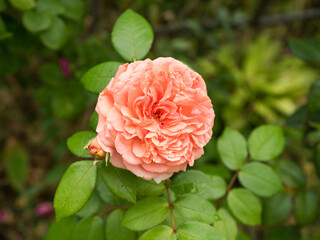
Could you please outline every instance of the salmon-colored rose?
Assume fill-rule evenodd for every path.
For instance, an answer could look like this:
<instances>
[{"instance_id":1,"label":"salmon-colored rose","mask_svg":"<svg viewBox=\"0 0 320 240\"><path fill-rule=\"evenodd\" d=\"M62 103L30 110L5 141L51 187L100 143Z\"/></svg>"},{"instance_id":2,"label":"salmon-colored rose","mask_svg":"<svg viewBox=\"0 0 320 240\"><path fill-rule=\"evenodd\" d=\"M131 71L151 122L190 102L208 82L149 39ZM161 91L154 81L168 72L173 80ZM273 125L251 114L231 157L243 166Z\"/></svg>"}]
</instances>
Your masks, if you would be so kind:
<instances>
[{"instance_id":1,"label":"salmon-colored rose","mask_svg":"<svg viewBox=\"0 0 320 240\"><path fill-rule=\"evenodd\" d=\"M175 172L186 170L187 164L191 166L203 153L203 148L211 138L214 119L214 113L211 102L207 94L205 83L201 76L182 63L172 58L160 58L153 60L147 59L143 61L138 61L120 66L115 76L100 94L96 108L99 118L97 129L97 140L103 150L111 154L111 163L117 167L127 169L136 175L148 180L153 178L157 183L168 178Z\"/></svg>"}]
</instances>

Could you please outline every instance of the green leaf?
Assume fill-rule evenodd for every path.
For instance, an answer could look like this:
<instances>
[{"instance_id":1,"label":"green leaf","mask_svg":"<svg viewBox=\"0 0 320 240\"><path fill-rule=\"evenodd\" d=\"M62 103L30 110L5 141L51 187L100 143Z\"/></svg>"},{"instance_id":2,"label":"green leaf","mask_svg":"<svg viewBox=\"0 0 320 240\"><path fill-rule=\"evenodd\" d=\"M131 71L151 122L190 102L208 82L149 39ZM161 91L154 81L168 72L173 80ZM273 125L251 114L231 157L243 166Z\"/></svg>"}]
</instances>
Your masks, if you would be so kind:
<instances>
[{"instance_id":1,"label":"green leaf","mask_svg":"<svg viewBox=\"0 0 320 240\"><path fill-rule=\"evenodd\" d=\"M23 13L22 17L22 21L24 25L30 32L35 33L46 30L47 29L51 26L52 21L52 17L42 12L32 11L34 10L30 11L27 11Z\"/></svg>"},{"instance_id":2,"label":"green leaf","mask_svg":"<svg viewBox=\"0 0 320 240\"><path fill-rule=\"evenodd\" d=\"M5 39L12 36L12 33L8 32L7 33L6 27L4 21L3 22L1 15L0 18L0 40Z\"/></svg>"},{"instance_id":3,"label":"green leaf","mask_svg":"<svg viewBox=\"0 0 320 240\"><path fill-rule=\"evenodd\" d=\"M28 171L28 165L29 159L28 154L25 149L21 147L16 146L11 148L7 151L5 155L6 163L6 174L7 176L11 186L18 191L22 191L24 190L24 186L27 179Z\"/></svg>"},{"instance_id":4,"label":"green leaf","mask_svg":"<svg viewBox=\"0 0 320 240\"><path fill-rule=\"evenodd\" d=\"M237 131L230 128L226 128L223 133L221 137L218 140L217 145L218 151L222 161L228 168L232 170L236 170L240 168L245 162L248 154L247 149L247 144L245 138Z\"/></svg>"},{"instance_id":5,"label":"green leaf","mask_svg":"<svg viewBox=\"0 0 320 240\"><path fill-rule=\"evenodd\" d=\"M115 210L108 216L106 224L106 238L109 240L135 240L135 234L133 231L129 230L121 225L124 215L124 210L118 209L116 210Z\"/></svg>"},{"instance_id":6,"label":"green leaf","mask_svg":"<svg viewBox=\"0 0 320 240\"><path fill-rule=\"evenodd\" d=\"M9 1L11 5L19 10L24 11L29 10L35 7L35 1L33 0L9 0Z\"/></svg>"},{"instance_id":7,"label":"green leaf","mask_svg":"<svg viewBox=\"0 0 320 240\"><path fill-rule=\"evenodd\" d=\"M58 240L56 239L63 240L70 240L72 236L74 228L75 228L77 222L75 217L68 217L70 218L66 218L59 221L53 220L53 221L49 227L49 228L46 235L45 240Z\"/></svg>"},{"instance_id":8,"label":"green leaf","mask_svg":"<svg viewBox=\"0 0 320 240\"><path fill-rule=\"evenodd\" d=\"M81 78L81 82L83 83L86 90L93 93L99 93L103 90L105 89L109 82L116 74L121 63L117 62L105 62L95 66L85 73L85 75Z\"/></svg>"},{"instance_id":9,"label":"green leaf","mask_svg":"<svg viewBox=\"0 0 320 240\"><path fill-rule=\"evenodd\" d=\"M218 214L221 219L222 220L217 221L214 223L214 227L226 237L226 240L235 240L238 232L237 223L231 215L226 209L221 208L221 209L218 210Z\"/></svg>"},{"instance_id":10,"label":"green leaf","mask_svg":"<svg viewBox=\"0 0 320 240\"><path fill-rule=\"evenodd\" d=\"M320 142L316 145L315 150L313 154L312 161L313 159L314 164L318 177L320 177Z\"/></svg>"},{"instance_id":11,"label":"green leaf","mask_svg":"<svg viewBox=\"0 0 320 240\"><path fill-rule=\"evenodd\" d=\"M133 11L129 9L118 18L113 28L111 36L112 43L117 52L121 55L124 59L129 61L142 59L148 53L153 41L153 32L151 27L149 23L141 16Z\"/></svg>"},{"instance_id":12,"label":"green leaf","mask_svg":"<svg viewBox=\"0 0 320 240\"><path fill-rule=\"evenodd\" d=\"M207 193L208 193L209 199L217 199L221 197L225 194L227 186L226 182L225 181L222 177L218 176L216 176L208 175L211 180L210 184L210 188Z\"/></svg>"},{"instance_id":13,"label":"green leaf","mask_svg":"<svg viewBox=\"0 0 320 240\"><path fill-rule=\"evenodd\" d=\"M200 171L194 170L188 170L188 171L180 173L174 177L174 178L170 186L170 189L174 192L180 194L184 194L194 192L199 196L200 196L206 199L215 199L214 190L216 187L215 183L215 179L211 179L208 175L205 174Z\"/></svg>"},{"instance_id":14,"label":"green leaf","mask_svg":"<svg viewBox=\"0 0 320 240\"><path fill-rule=\"evenodd\" d=\"M246 233L239 229L238 232L236 239L237 240L252 240Z\"/></svg>"},{"instance_id":15,"label":"green leaf","mask_svg":"<svg viewBox=\"0 0 320 240\"><path fill-rule=\"evenodd\" d=\"M309 120L320 123L319 113L320 111L320 105L319 101L320 97L320 79L316 79L318 80L315 80L310 89L308 97L308 106Z\"/></svg>"},{"instance_id":16,"label":"green leaf","mask_svg":"<svg viewBox=\"0 0 320 240\"><path fill-rule=\"evenodd\" d=\"M165 187L163 182L162 182L158 184L152 180L150 180L148 181L141 178L138 178L137 185L137 191L139 195L146 196L157 196L161 194L165 191Z\"/></svg>"},{"instance_id":17,"label":"green leaf","mask_svg":"<svg viewBox=\"0 0 320 240\"><path fill-rule=\"evenodd\" d=\"M67 141L67 145L70 151L75 155L79 157L84 157L84 158L88 157L92 157L91 156L88 151L88 149L83 149L88 143L90 140L96 137L96 133L94 132L86 131L82 131L76 133L70 137L69 137Z\"/></svg>"},{"instance_id":18,"label":"green leaf","mask_svg":"<svg viewBox=\"0 0 320 240\"><path fill-rule=\"evenodd\" d=\"M161 225L153 228L144 233L139 239L140 240L177 240L176 236L171 227L163 225Z\"/></svg>"},{"instance_id":19,"label":"green leaf","mask_svg":"<svg viewBox=\"0 0 320 240\"><path fill-rule=\"evenodd\" d=\"M169 211L169 203L164 198L156 197L149 197L137 202L136 204L130 207L126 213L122 222L122 225L132 230L136 231L140 231L145 230L161 223L166 217Z\"/></svg>"},{"instance_id":20,"label":"green leaf","mask_svg":"<svg viewBox=\"0 0 320 240\"><path fill-rule=\"evenodd\" d=\"M39 70L39 74L42 81L44 81L47 85L52 86L57 86L59 87L64 84L63 80L65 79L58 64L50 63L44 63L46 64L42 64Z\"/></svg>"},{"instance_id":21,"label":"green leaf","mask_svg":"<svg viewBox=\"0 0 320 240\"><path fill-rule=\"evenodd\" d=\"M289 45L293 54L302 59L308 62L315 63L320 63L320 40L318 39L296 39L292 38L290 39L289 40Z\"/></svg>"},{"instance_id":22,"label":"green leaf","mask_svg":"<svg viewBox=\"0 0 320 240\"><path fill-rule=\"evenodd\" d=\"M247 164L242 167L239 173L239 179L242 185L259 196L268 197L272 196L277 193L283 190L283 186L282 186L280 178L270 166L260 163L256 162L252 162Z\"/></svg>"},{"instance_id":23,"label":"green leaf","mask_svg":"<svg viewBox=\"0 0 320 240\"><path fill-rule=\"evenodd\" d=\"M301 240L300 228L293 226L281 226L279 227L269 228L263 232L264 238L264 240Z\"/></svg>"},{"instance_id":24,"label":"green leaf","mask_svg":"<svg viewBox=\"0 0 320 240\"><path fill-rule=\"evenodd\" d=\"M116 196L111 192L102 179L101 172L101 168L99 168L97 180L96 187L100 197L105 203L108 203L112 205L121 205L121 199Z\"/></svg>"},{"instance_id":25,"label":"green leaf","mask_svg":"<svg viewBox=\"0 0 320 240\"><path fill-rule=\"evenodd\" d=\"M60 4L63 6L64 10L62 13L65 17L76 21L76 20L80 20L83 15L85 11L85 2L82 0L70 0L66 1L64 0L60 0Z\"/></svg>"},{"instance_id":26,"label":"green leaf","mask_svg":"<svg viewBox=\"0 0 320 240\"><path fill-rule=\"evenodd\" d=\"M64 174L68 167L68 165L66 164L60 164L62 165L57 165L50 170L46 175L46 176L43 181L46 184L51 184L59 182Z\"/></svg>"},{"instance_id":27,"label":"green leaf","mask_svg":"<svg viewBox=\"0 0 320 240\"><path fill-rule=\"evenodd\" d=\"M223 179L228 180L232 177L231 176L230 170L223 165L221 164L213 165L215 164L201 164L197 169L209 175L218 176L222 177Z\"/></svg>"},{"instance_id":28,"label":"green leaf","mask_svg":"<svg viewBox=\"0 0 320 240\"><path fill-rule=\"evenodd\" d=\"M270 198L265 199L264 203L263 218L263 222L268 225L274 225L282 222L287 219L292 209L292 199L290 195L282 192Z\"/></svg>"},{"instance_id":29,"label":"green leaf","mask_svg":"<svg viewBox=\"0 0 320 240\"><path fill-rule=\"evenodd\" d=\"M72 90L64 89L66 91L56 92L54 93L51 100L51 107L54 114L56 116L61 119L66 120L68 120L74 117L84 108L86 103L86 99L84 97L81 93L81 89L79 92L75 89ZM63 89L62 87L59 89Z\"/></svg>"},{"instance_id":30,"label":"green leaf","mask_svg":"<svg viewBox=\"0 0 320 240\"><path fill-rule=\"evenodd\" d=\"M89 127L93 130L95 131L98 123L98 119L99 117L96 111L94 111L91 116L89 120Z\"/></svg>"},{"instance_id":31,"label":"green leaf","mask_svg":"<svg viewBox=\"0 0 320 240\"><path fill-rule=\"evenodd\" d=\"M85 218L83 219L76 225L72 234L72 240L99 240L103 240L105 239L104 232L104 223L102 219L100 217L96 216L92 216L92 217Z\"/></svg>"},{"instance_id":32,"label":"green leaf","mask_svg":"<svg viewBox=\"0 0 320 240\"><path fill-rule=\"evenodd\" d=\"M185 195L178 198L173 204L175 209L180 215L186 219L191 220L212 224L215 220L216 210L212 204L206 200L196 195L194 195L188 194L190 195Z\"/></svg>"},{"instance_id":33,"label":"green leaf","mask_svg":"<svg viewBox=\"0 0 320 240\"><path fill-rule=\"evenodd\" d=\"M45 31L40 34L40 38L43 44L50 49L54 50L58 50L59 49L67 42L68 36L68 32L67 28L65 24L60 18L56 17L55 17L53 18L52 19L52 23L50 27Z\"/></svg>"},{"instance_id":34,"label":"green leaf","mask_svg":"<svg viewBox=\"0 0 320 240\"><path fill-rule=\"evenodd\" d=\"M282 129L280 127L271 125L264 125L255 129L251 134L248 141L249 149L251 156L254 160L267 161L272 159L280 155L283 150L285 144L285 140L284 138Z\"/></svg>"},{"instance_id":35,"label":"green leaf","mask_svg":"<svg viewBox=\"0 0 320 240\"><path fill-rule=\"evenodd\" d=\"M79 161L72 164L65 173L57 189L54 199L54 206L57 220L71 215L75 213L85 205L89 198L92 193L96 183L97 173L97 168L96 164L92 161Z\"/></svg>"},{"instance_id":36,"label":"green leaf","mask_svg":"<svg viewBox=\"0 0 320 240\"><path fill-rule=\"evenodd\" d=\"M207 224L198 222L185 222L177 228L177 238L180 240L226 240L225 236L224 236L217 230L213 227Z\"/></svg>"},{"instance_id":37,"label":"green leaf","mask_svg":"<svg viewBox=\"0 0 320 240\"><path fill-rule=\"evenodd\" d=\"M281 160L276 164L275 169L278 174L284 183L286 185L295 188L301 187L305 186L306 182L306 177L304 173L299 165L292 161L286 160Z\"/></svg>"},{"instance_id":38,"label":"green leaf","mask_svg":"<svg viewBox=\"0 0 320 240\"><path fill-rule=\"evenodd\" d=\"M100 201L98 194L94 191L87 202L76 214L78 216L84 218L88 217L93 215L99 210L101 202Z\"/></svg>"},{"instance_id":39,"label":"green leaf","mask_svg":"<svg viewBox=\"0 0 320 240\"><path fill-rule=\"evenodd\" d=\"M38 0L37 3L36 8L39 12L43 12L48 15L52 16L56 16L61 14L65 12L64 6L59 1L55 0Z\"/></svg>"},{"instance_id":40,"label":"green leaf","mask_svg":"<svg viewBox=\"0 0 320 240\"><path fill-rule=\"evenodd\" d=\"M295 217L299 225L307 225L313 223L316 219L318 215L318 212L319 208L317 195L311 190L303 190L298 193L298 194L296 198L295 205Z\"/></svg>"},{"instance_id":41,"label":"green leaf","mask_svg":"<svg viewBox=\"0 0 320 240\"><path fill-rule=\"evenodd\" d=\"M234 215L243 223L247 225L253 226L258 225L261 223L261 215L262 209L261 205L260 200L251 193L244 189L238 188L230 191L227 198L228 205Z\"/></svg>"},{"instance_id":42,"label":"green leaf","mask_svg":"<svg viewBox=\"0 0 320 240\"><path fill-rule=\"evenodd\" d=\"M0 12L4 11L7 7L7 4L5 0L0 0Z\"/></svg>"},{"instance_id":43,"label":"green leaf","mask_svg":"<svg viewBox=\"0 0 320 240\"><path fill-rule=\"evenodd\" d=\"M137 177L129 171L112 166L112 164L108 164L106 167L103 163L101 170L103 180L110 190L116 195L124 199L134 203L136 202L137 188Z\"/></svg>"}]
</instances>

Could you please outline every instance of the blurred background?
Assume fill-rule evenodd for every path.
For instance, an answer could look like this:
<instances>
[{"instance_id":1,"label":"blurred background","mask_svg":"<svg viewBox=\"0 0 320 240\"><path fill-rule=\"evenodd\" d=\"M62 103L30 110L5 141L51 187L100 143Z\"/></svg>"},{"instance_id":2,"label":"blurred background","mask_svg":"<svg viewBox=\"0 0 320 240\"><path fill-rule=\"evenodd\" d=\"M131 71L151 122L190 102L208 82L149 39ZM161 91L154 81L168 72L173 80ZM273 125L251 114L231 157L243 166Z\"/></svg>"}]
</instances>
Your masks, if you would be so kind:
<instances>
[{"instance_id":1,"label":"blurred background","mask_svg":"<svg viewBox=\"0 0 320 240\"><path fill-rule=\"evenodd\" d=\"M195 166L204 171L211 171L230 179L230 173L220 165L216 150L216 140L226 126L240 130L246 137L256 126L266 123L282 125L287 139L285 152L274 166L285 184L287 193L294 199L299 190L310 189L319 197L320 149L320 119L319 115L320 85L316 80L320 75L320 45L318 41L318 52L309 49L309 56L314 56L315 62L302 55L304 61L297 57L301 43L294 39L320 39L320 0L244 0L240 1L230 0L135 0L37 0L0 0L0 235L0 239L43 239L50 223L54 218L52 203L56 187L67 166L78 159L69 152L65 140L78 131L94 129L95 115L90 118L94 111L97 95L86 92L80 81L84 73L97 64L107 61L123 61L111 46L110 33L117 17L129 7L146 18L153 27L155 38L149 57L153 59L162 56L171 56L184 62L201 74L207 83L208 93L212 99L216 115L213 138L206 149L206 153ZM320 239L320 227L319 212L310 221L297 223L290 203L290 216L281 222L274 223L265 216L263 227L243 229L250 238L271 240L278 239Z\"/></svg>"}]
</instances>

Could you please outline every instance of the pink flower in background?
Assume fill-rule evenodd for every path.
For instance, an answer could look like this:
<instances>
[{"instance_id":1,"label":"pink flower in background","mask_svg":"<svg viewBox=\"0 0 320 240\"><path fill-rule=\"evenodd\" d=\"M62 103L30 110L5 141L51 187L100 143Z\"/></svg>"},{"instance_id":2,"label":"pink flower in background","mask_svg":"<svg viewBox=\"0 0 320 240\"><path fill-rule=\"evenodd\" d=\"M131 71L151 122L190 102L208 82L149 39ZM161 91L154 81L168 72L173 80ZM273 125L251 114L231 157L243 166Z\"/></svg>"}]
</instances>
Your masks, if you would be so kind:
<instances>
[{"instance_id":1,"label":"pink flower in background","mask_svg":"<svg viewBox=\"0 0 320 240\"><path fill-rule=\"evenodd\" d=\"M3 209L1 210L0 211L0 224L6 222L7 222L9 216L9 212L7 210Z\"/></svg>"},{"instance_id":2,"label":"pink flower in background","mask_svg":"<svg viewBox=\"0 0 320 240\"><path fill-rule=\"evenodd\" d=\"M153 60L147 59L143 61L138 61L120 66L115 76L100 94L96 108L99 118L98 126L96 130L98 134L97 139L99 144L103 150L111 154L111 163L117 167L127 169L138 176L148 180L153 179L158 182L168 178L175 172L186 170L187 165L193 166L195 160L203 154L203 148L211 138L214 119L214 113L211 101L207 95L206 85L201 76L182 63L172 58L160 58Z\"/></svg>"},{"instance_id":3,"label":"pink flower in background","mask_svg":"<svg viewBox=\"0 0 320 240\"><path fill-rule=\"evenodd\" d=\"M45 216L50 214L53 213L54 210L53 205L51 202L45 202L38 204L35 208L35 214L38 216Z\"/></svg>"},{"instance_id":4,"label":"pink flower in background","mask_svg":"<svg viewBox=\"0 0 320 240\"><path fill-rule=\"evenodd\" d=\"M68 60L64 58L60 58L60 66L63 73L66 77L71 77L72 74L69 68L69 64Z\"/></svg>"}]
</instances>

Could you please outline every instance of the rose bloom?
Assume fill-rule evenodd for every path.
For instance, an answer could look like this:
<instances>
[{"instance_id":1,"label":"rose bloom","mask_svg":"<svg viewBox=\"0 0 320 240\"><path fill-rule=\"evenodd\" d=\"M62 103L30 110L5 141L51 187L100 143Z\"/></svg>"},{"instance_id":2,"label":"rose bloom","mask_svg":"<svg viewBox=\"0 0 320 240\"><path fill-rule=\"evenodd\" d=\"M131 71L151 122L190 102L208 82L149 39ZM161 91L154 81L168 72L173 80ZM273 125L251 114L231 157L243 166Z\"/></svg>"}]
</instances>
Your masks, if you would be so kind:
<instances>
[{"instance_id":1,"label":"rose bloom","mask_svg":"<svg viewBox=\"0 0 320 240\"><path fill-rule=\"evenodd\" d=\"M163 180L169 178L173 173L186 170L187 165L193 166L194 162L204 153L203 148L210 140L215 116L210 98L208 97L205 83L201 76L179 61L172 58L158 58L154 60L147 59L120 66L115 76L100 94L96 108L99 118L97 129L97 140L102 149L111 154L110 162L116 167L126 169L138 176L148 180L153 179L158 183Z\"/></svg>"}]
</instances>

